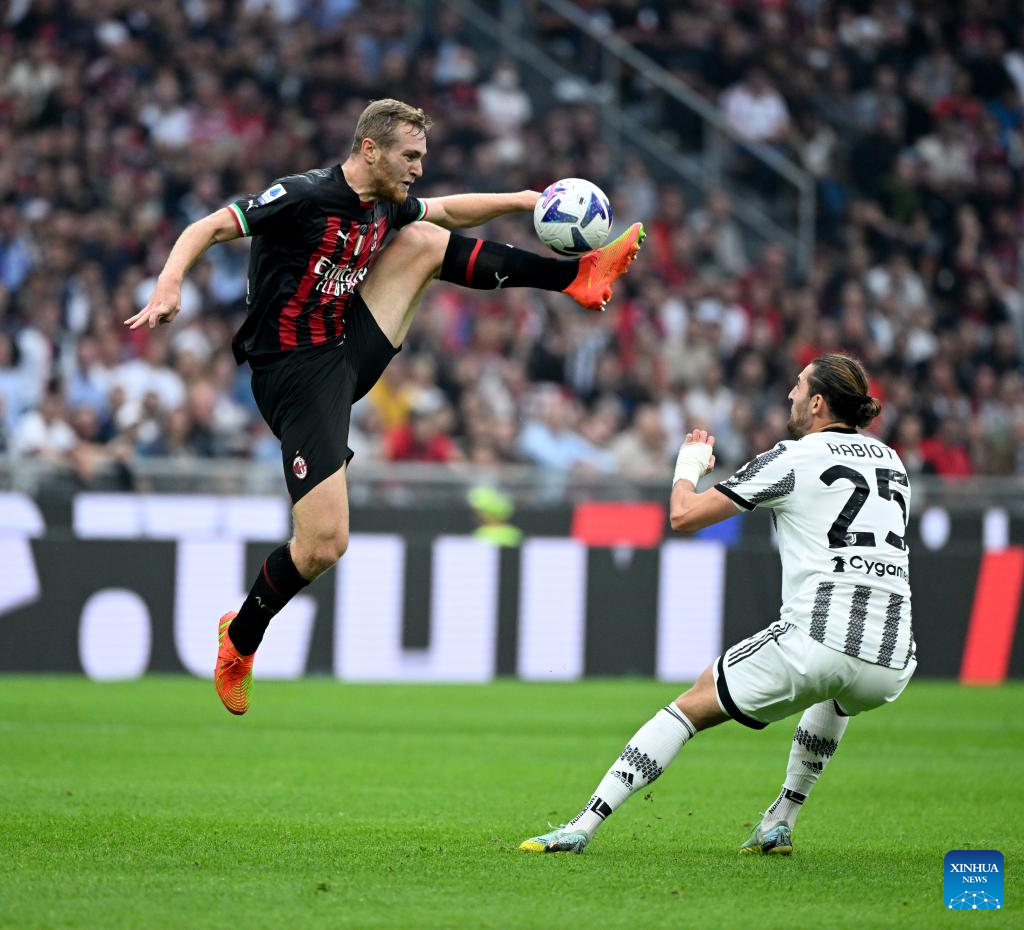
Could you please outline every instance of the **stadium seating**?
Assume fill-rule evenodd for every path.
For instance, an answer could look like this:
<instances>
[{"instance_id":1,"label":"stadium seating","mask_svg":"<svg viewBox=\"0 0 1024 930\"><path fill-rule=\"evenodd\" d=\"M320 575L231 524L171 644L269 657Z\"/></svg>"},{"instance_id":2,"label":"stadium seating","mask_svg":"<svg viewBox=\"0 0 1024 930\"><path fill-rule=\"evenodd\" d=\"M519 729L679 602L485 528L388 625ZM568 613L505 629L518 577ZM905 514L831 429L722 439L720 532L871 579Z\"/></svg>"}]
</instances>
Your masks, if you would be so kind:
<instances>
[{"instance_id":1,"label":"stadium seating","mask_svg":"<svg viewBox=\"0 0 1024 930\"><path fill-rule=\"evenodd\" d=\"M584 102L551 109L525 92L516 63L479 54L447 7L423 32L414 7L363 3L273 4L14 4L0 32L0 353L0 455L62 462L84 487L145 457L277 459L279 452L250 399L246 371L235 370L226 346L244 311L246 242L215 247L189 277L180 318L167 330L127 332L120 323L144 304L169 247L185 224L278 176L338 160L348 149L354 118L367 99L393 94L422 106L436 118L420 194L544 187L555 172L590 177L612 195L619 224L642 219L652 235L606 315L581 315L563 296L523 291L484 294L435 285L402 353L355 415L353 443L362 457L465 460L482 464L533 461L550 468L668 472L673 451L685 429L703 425L717 434L720 464L736 465L783 434L786 393L798 369L821 350L846 349L865 359L885 408L875 431L897 446L911 470L949 476L1017 474L1024 459L1024 376L1021 365L1024 204L1024 57L1021 8L1010 0L990 0L985 18L934 8L831 4L601 3L608 27L699 90L728 117L799 161L818 181L818 247L813 273L801 280L777 245L754 249L738 230L725 189L697 203L651 175L639 158L616 164L601 147L601 117ZM488 236L540 250L525 217L492 222ZM430 450L408 439L411 412L430 422ZM544 458L559 432L570 438L575 457ZM547 21L538 42L564 42L564 31ZM733 180L763 182L739 159Z\"/></svg>"}]
</instances>

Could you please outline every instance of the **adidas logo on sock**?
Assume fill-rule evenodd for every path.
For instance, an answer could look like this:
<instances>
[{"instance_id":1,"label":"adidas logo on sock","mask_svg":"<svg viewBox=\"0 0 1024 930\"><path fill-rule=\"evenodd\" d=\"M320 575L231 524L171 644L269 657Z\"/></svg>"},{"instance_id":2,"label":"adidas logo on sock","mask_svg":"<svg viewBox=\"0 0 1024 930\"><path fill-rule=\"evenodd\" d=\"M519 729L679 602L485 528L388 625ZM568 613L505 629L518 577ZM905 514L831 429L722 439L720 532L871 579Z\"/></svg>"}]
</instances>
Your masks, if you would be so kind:
<instances>
[{"instance_id":1,"label":"adidas logo on sock","mask_svg":"<svg viewBox=\"0 0 1024 930\"><path fill-rule=\"evenodd\" d=\"M628 788L632 791L634 779L634 773L627 771L612 770L611 774L622 782Z\"/></svg>"},{"instance_id":2,"label":"adidas logo on sock","mask_svg":"<svg viewBox=\"0 0 1024 930\"><path fill-rule=\"evenodd\" d=\"M802 764L812 770L820 774L822 773L824 767L822 762L812 762L803 760Z\"/></svg>"}]
</instances>

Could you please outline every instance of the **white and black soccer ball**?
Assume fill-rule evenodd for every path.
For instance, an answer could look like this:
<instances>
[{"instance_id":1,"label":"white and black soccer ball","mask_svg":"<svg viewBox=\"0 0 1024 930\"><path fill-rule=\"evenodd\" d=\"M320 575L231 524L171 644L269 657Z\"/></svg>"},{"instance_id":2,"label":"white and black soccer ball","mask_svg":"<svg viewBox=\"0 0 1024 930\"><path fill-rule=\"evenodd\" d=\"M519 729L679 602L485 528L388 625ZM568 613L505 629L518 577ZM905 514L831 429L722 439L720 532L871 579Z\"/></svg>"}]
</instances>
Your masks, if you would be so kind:
<instances>
[{"instance_id":1,"label":"white and black soccer ball","mask_svg":"<svg viewBox=\"0 0 1024 930\"><path fill-rule=\"evenodd\" d=\"M567 178L555 182L544 190L534 209L534 224L537 235L544 244L562 255L578 255L599 247L605 242L612 225L612 209L609 199L601 189L587 179Z\"/></svg>"}]
</instances>

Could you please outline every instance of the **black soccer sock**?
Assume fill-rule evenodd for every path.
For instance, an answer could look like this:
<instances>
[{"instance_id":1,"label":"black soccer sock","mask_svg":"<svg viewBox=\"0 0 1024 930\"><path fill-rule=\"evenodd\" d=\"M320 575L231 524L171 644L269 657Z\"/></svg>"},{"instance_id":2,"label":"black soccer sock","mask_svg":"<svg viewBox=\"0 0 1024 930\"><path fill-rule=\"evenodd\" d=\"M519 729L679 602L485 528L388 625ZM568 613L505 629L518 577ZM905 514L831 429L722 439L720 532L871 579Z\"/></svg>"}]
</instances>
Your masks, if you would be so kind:
<instances>
[{"instance_id":1,"label":"black soccer sock","mask_svg":"<svg viewBox=\"0 0 1024 930\"><path fill-rule=\"evenodd\" d=\"M297 570L292 560L288 542L273 551L266 559L246 599L228 629L229 636L237 651L243 655L250 655L255 652L262 640L270 621L288 602L297 593L309 583Z\"/></svg>"},{"instance_id":2,"label":"black soccer sock","mask_svg":"<svg viewBox=\"0 0 1024 930\"><path fill-rule=\"evenodd\" d=\"M507 245L451 234L441 267L439 279L474 289L494 289L502 287L530 287L554 291L564 291L576 277L579 265L578 259L563 260L545 257Z\"/></svg>"}]
</instances>

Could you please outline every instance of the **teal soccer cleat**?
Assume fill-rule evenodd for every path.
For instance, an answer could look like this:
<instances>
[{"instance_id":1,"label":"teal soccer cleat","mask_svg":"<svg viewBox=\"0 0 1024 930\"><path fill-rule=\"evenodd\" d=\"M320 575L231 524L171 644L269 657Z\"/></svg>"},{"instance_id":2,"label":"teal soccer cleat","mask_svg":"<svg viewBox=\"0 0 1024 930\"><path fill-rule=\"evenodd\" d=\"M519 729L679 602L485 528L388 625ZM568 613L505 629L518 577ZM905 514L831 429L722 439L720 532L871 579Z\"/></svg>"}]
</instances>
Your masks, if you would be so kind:
<instances>
[{"instance_id":1,"label":"teal soccer cleat","mask_svg":"<svg viewBox=\"0 0 1024 930\"><path fill-rule=\"evenodd\" d=\"M520 845L519 849L524 852L541 853L571 852L581 854L589 841L589 835L582 831L569 830L564 826L559 826L548 833L525 840Z\"/></svg>"},{"instance_id":2,"label":"teal soccer cleat","mask_svg":"<svg viewBox=\"0 0 1024 930\"><path fill-rule=\"evenodd\" d=\"M762 831L760 822L754 829L750 837L740 848L739 853L744 854L791 855L793 851L792 834L790 826L785 821L781 821L767 831Z\"/></svg>"}]
</instances>

